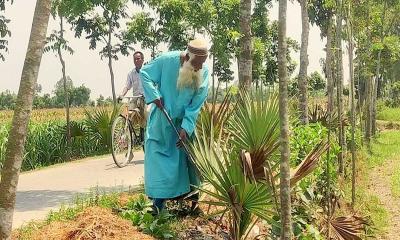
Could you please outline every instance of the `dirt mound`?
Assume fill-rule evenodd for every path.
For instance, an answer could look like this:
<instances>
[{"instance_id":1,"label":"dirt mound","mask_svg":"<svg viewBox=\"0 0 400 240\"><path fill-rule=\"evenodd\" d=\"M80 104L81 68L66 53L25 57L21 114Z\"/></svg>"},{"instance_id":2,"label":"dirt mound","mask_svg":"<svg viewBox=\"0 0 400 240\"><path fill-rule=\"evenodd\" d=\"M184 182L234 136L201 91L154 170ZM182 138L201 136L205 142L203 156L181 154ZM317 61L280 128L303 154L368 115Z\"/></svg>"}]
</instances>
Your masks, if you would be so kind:
<instances>
[{"instance_id":1,"label":"dirt mound","mask_svg":"<svg viewBox=\"0 0 400 240\"><path fill-rule=\"evenodd\" d=\"M94 239L109 240L109 239L128 240L134 239L141 240L153 240L154 238L140 232L132 225L130 221L121 218L113 214L111 210L98 207L90 207L78 215L76 219L72 221L62 222L54 222L34 232L29 239L36 240L41 240L45 239L54 240L90 240ZM12 238L15 239L20 239L18 235Z\"/></svg>"}]
</instances>

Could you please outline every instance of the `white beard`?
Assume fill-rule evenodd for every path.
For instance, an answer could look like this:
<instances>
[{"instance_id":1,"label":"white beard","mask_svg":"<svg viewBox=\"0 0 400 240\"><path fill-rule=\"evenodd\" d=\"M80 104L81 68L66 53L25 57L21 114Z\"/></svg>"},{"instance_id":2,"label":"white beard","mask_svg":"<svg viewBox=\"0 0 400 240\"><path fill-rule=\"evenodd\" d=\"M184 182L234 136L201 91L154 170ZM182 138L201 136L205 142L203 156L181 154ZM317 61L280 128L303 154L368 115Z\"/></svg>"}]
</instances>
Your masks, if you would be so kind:
<instances>
[{"instance_id":1,"label":"white beard","mask_svg":"<svg viewBox=\"0 0 400 240\"><path fill-rule=\"evenodd\" d=\"M194 71L194 70L190 62L191 61L185 61L181 67L179 71L179 74L177 84L177 89L179 90L187 87L190 88L197 89L200 87L202 72L202 70Z\"/></svg>"}]
</instances>

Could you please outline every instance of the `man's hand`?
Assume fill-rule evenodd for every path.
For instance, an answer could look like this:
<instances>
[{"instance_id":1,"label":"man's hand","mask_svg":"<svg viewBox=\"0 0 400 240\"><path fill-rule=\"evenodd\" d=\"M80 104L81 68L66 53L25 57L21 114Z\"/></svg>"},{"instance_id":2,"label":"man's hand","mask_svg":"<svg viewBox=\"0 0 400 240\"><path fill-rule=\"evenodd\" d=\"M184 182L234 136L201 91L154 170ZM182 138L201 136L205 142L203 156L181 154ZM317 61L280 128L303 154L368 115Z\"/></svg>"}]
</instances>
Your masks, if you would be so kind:
<instances>
[{"instance_id":1,"label":"man's hand","mask_svg":"<svg viewBox=\"0 0 400 240\"><path fill-rule=\"evenodd\" d=\"M164 108L162 98L158 99L157 99L152 102L160 109L163 109Z\"/></svg>"},{"instance_id":2,"label":"man's hand","mask_svg":"<svg viewBox=\"0 0 400 240\"><path fill-rule=\"evenodd\" d=\"M178 140L178 142L176 144L177 147L179 148L183 147L183 142L186 142L187 140L187 134L185 130L183 129L181 129L179 133L179 136L181 140Z\"/></svg>"}]
</instances>

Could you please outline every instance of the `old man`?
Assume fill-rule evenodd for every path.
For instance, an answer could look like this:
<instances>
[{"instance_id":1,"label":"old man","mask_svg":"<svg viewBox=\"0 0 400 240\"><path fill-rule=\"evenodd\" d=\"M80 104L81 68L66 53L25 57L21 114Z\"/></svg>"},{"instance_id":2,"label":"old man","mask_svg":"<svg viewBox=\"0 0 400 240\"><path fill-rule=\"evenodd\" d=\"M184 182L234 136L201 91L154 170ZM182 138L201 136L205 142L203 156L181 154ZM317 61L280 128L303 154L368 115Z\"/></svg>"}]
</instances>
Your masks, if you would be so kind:
<instances>
[{"instance_id":1,"label":"old man","mask_svg":"<svg viewBox=\"0 0 400 240\"><path fill-rule=\"evenodd\" d=\"M146 151L144 164L145 172L145 192L153 201L153 207L157 212L164 208L165 200L180 197L190 192L191 186L200 184L194 168L183 149L178 146L178 137L162 112L162 108L166 109L179 131L181 139L186 140L191 137L195 129L198 114L206 99L208 91L208 68L203 65L208 56L207 43L201 39L196 39L189 42L185 52L175 51L164 53L143 67L140 74L147 104L154 103L148 119L145 147Z\"/></svg>"}]
</instances>

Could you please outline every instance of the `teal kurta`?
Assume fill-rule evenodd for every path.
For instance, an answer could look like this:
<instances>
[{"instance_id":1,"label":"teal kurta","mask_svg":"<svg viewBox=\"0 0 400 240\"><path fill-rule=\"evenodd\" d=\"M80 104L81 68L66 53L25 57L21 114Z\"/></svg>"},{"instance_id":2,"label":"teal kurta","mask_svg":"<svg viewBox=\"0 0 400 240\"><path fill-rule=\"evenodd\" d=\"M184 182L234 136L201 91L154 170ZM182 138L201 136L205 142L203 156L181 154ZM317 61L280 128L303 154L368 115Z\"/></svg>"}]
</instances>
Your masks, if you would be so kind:
<instances>
[{"instance_id":1,"label":"teal kurta","mask_svg":"<svg viewBox=\"0 0 400 240\"><path fill-rule=\"evenodd\" d=\"M192 165L189 161L183 149L177 149L176 144L178 137L161 111L154 104L149 115L146 134L144 171L145 181L145 191L148 196L152 198L173 198L189 192L191 184L198 185L198 179ZM161 55L142 67L140 74L147 104L158 98L162 98L166 109L170 115L178 129L183 128L191 136L194 131L197 117L200 110L206 99L208 91L208 69L203 64L203 80L199 89L186 88L179 90L176 89L180 66L180 51L173 51Z\"/></svg>"}]
</instances>

